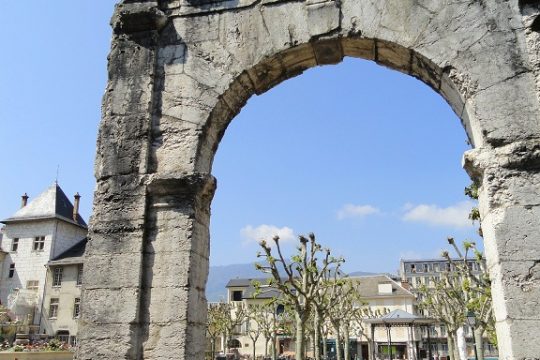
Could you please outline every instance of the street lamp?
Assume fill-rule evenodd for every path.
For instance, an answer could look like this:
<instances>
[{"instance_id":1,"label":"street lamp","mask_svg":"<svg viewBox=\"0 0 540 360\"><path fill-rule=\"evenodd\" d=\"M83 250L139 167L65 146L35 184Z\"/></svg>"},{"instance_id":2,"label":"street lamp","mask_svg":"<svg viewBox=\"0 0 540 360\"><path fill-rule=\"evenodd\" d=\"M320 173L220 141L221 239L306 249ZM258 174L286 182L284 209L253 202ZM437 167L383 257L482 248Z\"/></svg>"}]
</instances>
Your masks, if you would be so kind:
<instances>
[{"instance_id":1,"label":"street lamp","mask_svg":"<svg viewBox=\"0 0 540 360\"><path fill-rule=\"evenodd\" d=\"M476 346L475 329L476 321L476 317L474 312L470 311L468 313L467 311L466 317L468 325L470 326L472 331L473 343L475 358L475 360L478 360L478 356Z\"/></svg>"}]
</instances>

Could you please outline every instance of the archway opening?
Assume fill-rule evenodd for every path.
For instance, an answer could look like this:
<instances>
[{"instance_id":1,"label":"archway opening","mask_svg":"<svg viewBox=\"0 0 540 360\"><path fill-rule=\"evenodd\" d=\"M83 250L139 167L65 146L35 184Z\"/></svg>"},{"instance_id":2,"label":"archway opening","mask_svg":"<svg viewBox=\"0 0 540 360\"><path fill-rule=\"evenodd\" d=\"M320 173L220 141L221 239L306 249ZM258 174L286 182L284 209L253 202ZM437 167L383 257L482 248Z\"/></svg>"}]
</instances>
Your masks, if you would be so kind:
<instances>
[{"instance_id":1,"label":"archway opening","mask_svg":"<svg viewBox=\"0 0 540 360\"><path fill-rule=\"evenodd\" d=\"M338 255L344 255L348 261L345 270L353 274L388 273L398 275L401 259L434 259L439 257L448 235L481 243L468 214L474 203L467 200L462 189L471 182L461 167L461 155L472 146L454 114L467 119L464 108L455 91L450 108L436 92L414 79L369 62L352 58L347 58L336 67L319 67L273 88L265 96L253 98L230 125L217 153L213 171L220 185L214 198L211 228L211 266L208 292L209 302L228 298L226 293L219 294L215 286L219 283L223 287L228 279L216 282L216 275L247 278L260 276L249 262L256 261L257 241L278 234L289 243L287 253L291 253L296 235L313 231ZM432 88L441 93L441 83L426 82ZM243 81L253 81L253 75L247 74ZM446 83L448 95L454 89ZM286 79L296 74L284 72ZM403 73L412 71L399 68ZM442 354L444 344L440 342Z\"/></svg>"}]
</instances>

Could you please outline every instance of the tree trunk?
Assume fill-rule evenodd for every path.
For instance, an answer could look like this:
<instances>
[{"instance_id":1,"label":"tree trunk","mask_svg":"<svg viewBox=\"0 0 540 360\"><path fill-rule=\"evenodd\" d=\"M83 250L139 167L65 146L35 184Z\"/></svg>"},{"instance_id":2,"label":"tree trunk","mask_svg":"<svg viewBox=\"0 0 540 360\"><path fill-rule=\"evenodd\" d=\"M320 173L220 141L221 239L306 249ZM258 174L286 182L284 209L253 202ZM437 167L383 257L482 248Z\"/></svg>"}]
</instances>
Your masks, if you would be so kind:
<instances>
[{"instance_id":1,"label":"tree trunk","mask_svg":"<svg viewBox=\"0 0 540 360\"><path fill-rule=\"evenodd\" d=\"M448 331L447 339L448 349L448 354L451 358L451 360L457 360L457 358L455 356L455 346L454 341L455 337L455 333L453 332Z\"/></svg>"},{"instance_id":2,"label":"tree trunk","mask_svg":"<svg viewBox=\"0 0 540 360\"><path fill-rule=\"evenodd\" d=\"M323 347L323 356L324 360L326 360L328 359L327 346L327 335L323 335L322 339Z\"/></svg>"},{"instance_id":3,"label":"tree trunk","mask_svg":"<svg viewBox=\"0 0 540 360\"><path fill-rule=\"evenodd\" d=\"M338 360L342 360L341 349L341 333L338 324L338 326L335 327L336 334L335 338L336 358Z\"/></svg>"},{"instance_id":4,"label":"tree trunk","mask_svg":"<svg viewBox=\"0 0 540 360\"><path fill-rule=\"evenodd\" d=\"M314 321L314 356L315 360L320 360L320 352L321 354L320 347L320 315L319 311L316 311Z\"/></svg>"},{"instance_id":5,"label":"tree trunk","mask_svg":"<svg viewBox=\"0 0 540 360\"><path fill-rule=\"evenodd\" d=\"M465 334L463 326L461 326L457 331L456 333L457 337L457 347L459 355L459 359L463 360L467 360L466 347L466 341Z\"/></svg>"},{"instance_id":6,"label":"tree trunk","mask_svg":"<svg viewBox=\"0 0 540 360\"><path fill-rule=\"evenodd\" d=\"M483 337L484 329L480 327L479 327L475 329L474 334L475 343L478 360L484 360L484 354Z\"/></svg>"},{"instance_id":7,"label":"tree trunk","mask_svg":"<svg viewBox=\"0 0 540 360\"><path fill-rule=\"evenodd\" d=\"M305 349L305 324L301 317L299 313L295 313L296 321L296 341L295 352L296 356L295 359L298 360L303 360L305 359L304 355Z\"/></svg>"},{"instance_id":8,"label":"tree trunk","mask_svg":"<svg viewBox=\"0 0 540 360\"><path fill-rule=\"evenodd\" d=\"M277 336L273 336L271 340L272 346L272 360L277 360L277 346L276 344L277 340Z\"/></svg>"},{"instance_id":9,"label":"tree trunk","mask_svg":"<svg viewBox=\"0 0 540 360\"><path fill-rule=\"evenodd\" d=\"M256 358L256 340L258 339L252 339L253 347L253 360L257 359Z\"/></svg>"},{"instance_id":10,"label":"tree trunk","mask_svg":"<svg viewBox=\"0 0 540 360\"><path fill-rule=\"evenodd\" d=\"M211 340L211 360L214 360L215 358L215 339L216 341L215 337L212 337Z\"/></svg>"},{"instance_id":11,"label":"tree trunk","mask_svg":"<svg viewBox=\"0 0 540 360\"><path fill-rule=\"evenodd\" d=\"M268 345L271 338L265 337L265 343L264 356L267 357L268 355Z\"/></svg>"},{"instance_id":12,"label":"tree trunk","mask_svg":"<svg viewBox=\"0 0 540 360\"><path fill-rule=\"evenodd\" d=\"M349 328L348 324L345 324L344 327L344 335L343 333L344 341L344 360L350 360L350 351L349 332Z\"/></svg>"}]
</instances>

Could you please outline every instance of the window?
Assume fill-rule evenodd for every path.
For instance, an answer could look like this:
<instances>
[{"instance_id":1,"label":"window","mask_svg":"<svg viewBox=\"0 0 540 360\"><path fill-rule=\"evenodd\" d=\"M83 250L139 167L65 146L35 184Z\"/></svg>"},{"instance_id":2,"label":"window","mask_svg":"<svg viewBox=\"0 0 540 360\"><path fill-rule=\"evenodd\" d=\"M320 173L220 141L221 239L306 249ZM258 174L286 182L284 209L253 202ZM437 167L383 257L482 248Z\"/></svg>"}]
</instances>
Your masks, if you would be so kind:
<instances>
[{"instance_id":1,"label":"window","mask_svg":"<svg viewBox=\"0 0 540 360\"><path fill-rule=\"evenodd\" d=\"M17 252L18 247L19 243L19 238L13 238L11 246L11 252Z\"/></svg>"},{"instance_id":2,"label":"window","mask_svg":"<svg viewBox=\"0 0 540 360\"><path fill-rule=\"evenodd\" d=\"M70 345L74 347L77 346L77 337L75 336L70 336Z\"/></svg>"},{"instance_id":3,"label":"window","mask_svg":"<svg viewBox=\"0 0 540 360\"><path fill-rule=\"evenodd\" d=\"M416 272L416 268L415 264L411 264L410 267L411 265L411 272L414 273Z\"/></svg>"},{"instance_id":4,"label":"window","mask_svg":"<svg viewBox=\"0 0 540 360\"><path fill-rule=\"evenodd\" d=\"M447 335L446 327L443 325L441 325L440 329L441 335L442 337L446 337Z\"/></svg>"},{"instance_id":5,"label":"window","mask_svg":"<svg viewBox=\"0 0 540 360\"><path fill-rule=\"evenodd\" d=\"M64 343L68 343L69 341L69 331L65 330L59 330L58 332L57 330L56 336L58 340Z\"/></svg>"},{"instance_id":6,"label":"window","mask_svg":"<svg viewBox=\"0 0 540 360\"><path fill-rule=\"evenodd\" d=\"M37 280L28 280L26 286L27 289L30 290L37 291L39 287L39 281Z\"/></svg>"},{"instance_id":7,"label":"window","mask_svg":"<svg viewBox=\"0 0 540 360\"><path fill-rule=\"evenodd\" d=\"M35 237L33 243L33 250L36 251L42 251L44 250L45 238L44 236L37 236L39 237Z\"/></svg>"},{"instance_id":8,"label":"window","mask_svg":"<svg viewBox=\"0 0 540 360\"><path fill-rule=\"evenodd\" d=\"M58 314L59 300L59 298L51 298L50 301L49 314L49 318L56 318Z\"/></svg>"},{"instance_id":9,"label":"window","mask_svg":"<svg viewBox=\"0 0 540 360\"><path fill-rule=\"evenodd\" d=\"M81 303L80 298L75 298L74 303L74 308L73 317L75 318L79 318L80 314L80 307Z\"/></svg>"},{"instance_id":10,"label":"window","mask_svg":"<svg viewBox=\"0 0 540 360\"><path fill-rule=\"evenodd\" d=\"M61 267L58 267L54 268L53 280L53 284L52 285L56 287L61 286L63 273L63 268Z\"/></svg>"},{"instance_id":11,"label":"window","mask_svg":"<svg viewBox=\"0 0 540 360\"><path fill-rule=\"evenodd\" d=\"M79 265L78 268L77 280L76 284L79 285L83 284L82 283L83 267L83 265Z\"/></svg>"},{"instance_id":12,"label":"window","mask_svg":"<svg viewBox=\"0 0 540 360\"><path fill-rule=\"evenodd\" d=\"M429 272L429 268L428 264L423 264L423 271L425 272Z\"/></svg>"},{"instance_id":13,"label":"window","mask_svg":"<svg viewBox=\"0 0 540 360\"><path fill-rule=\"evenodd\" d=\"M9 278L13 278L15 273L15 263L11 263L13 264L10 264L8 276Z\"/></svg>"},{"instance_id":14,"label":"window","mask_svg":"<svg viewBox=\"0 0 540 360\"><path fill-rule=\"evenodd\" d=\"M232 296L232 301L242 301L242 291L240 290L238 291L233 291Z\"/></svg>"}]
</instances>

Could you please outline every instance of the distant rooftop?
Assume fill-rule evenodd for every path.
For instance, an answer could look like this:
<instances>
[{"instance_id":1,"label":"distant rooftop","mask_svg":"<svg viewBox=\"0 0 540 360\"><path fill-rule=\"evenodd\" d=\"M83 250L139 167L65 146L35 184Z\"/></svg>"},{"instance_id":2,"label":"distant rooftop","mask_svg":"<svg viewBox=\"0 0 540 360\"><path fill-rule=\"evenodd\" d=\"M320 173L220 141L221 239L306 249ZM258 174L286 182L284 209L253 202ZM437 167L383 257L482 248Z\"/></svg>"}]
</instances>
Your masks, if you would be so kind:
<instances>
[{"instance_id":1,"label":"distant rooftop","mask_svg":"<svg viewBox=\"0 0 540 360\"><path fill-rule=\"evenodd\" d=\"M400 309L395 310L378 318L366 319L365 322L375 325L411 325L416 324L421 326L431 324L436 322L436 320L419 316L412 314Z\"/></svg>"},{"instance_id":2,"label":"distant rooftop","mask_svg":"<svg viewBox=\"0 0 540 360\"><path fill-rule=\"evenodd\" d=\"M400 261L404 263L415 262L445 262L449 261L445 258L441 258L443 257L439 258L435 258L419 259L400 259ZM451 258L452 261L461 261L464 259L456 258ZM470 261L474 261L477 260L473 257L470 257L466 260Z\"/></svg>"},{"instance_id":3,"label":"distant rooftop","mask_svg":"<svg viewBox=\"0 0 540 360\"><path fill-rule=\"evenodd\" d=\"M414 297L414 295L408 290L403 287L389 275L385 274L376 274L374 275L351 276L349 279L358 281L359 292L362 297L369 298L378 297L399 296ZM243 295L243 299L253 298L255 294L255 288L253 285L254 281L264 284L268 284L268 278L237 278L235 279L231 279L226 286L227 288L234 287L242 287L246 288ZM255 297L260 299L263 298L272 298L279 297L279 291L272 289L263 289ZM391 294L381 294L379 291L379 284L391 284Z\"/></svg>"},{"instance_id":4,"label":"distant rooftop","mask_svg":"<svg viewBox=\"0 0 540 360\"><path fill-rule=\"evenodd\" d=\"M229 281L226 286L226 288L233 287L245 287L252 286L253 282L259 282L262 284L267 284L269 278L237 278L229 280Z\"/></svg>"},{"instance_id":5,"label":"distant rooftop","mask_svg":"<svg viewBox=\"0 0 540 360\"><path fill-rule=\"evenodd\" d=\"M0 222L7 224L25 221L49 219L56 218L82 227L87 229L87 225L79 213L75 219L73 219L73 212L74 206L57 183L54 183L46 190L27 205L19 209L15 214Z\"/></svg>"}]
</instances>

